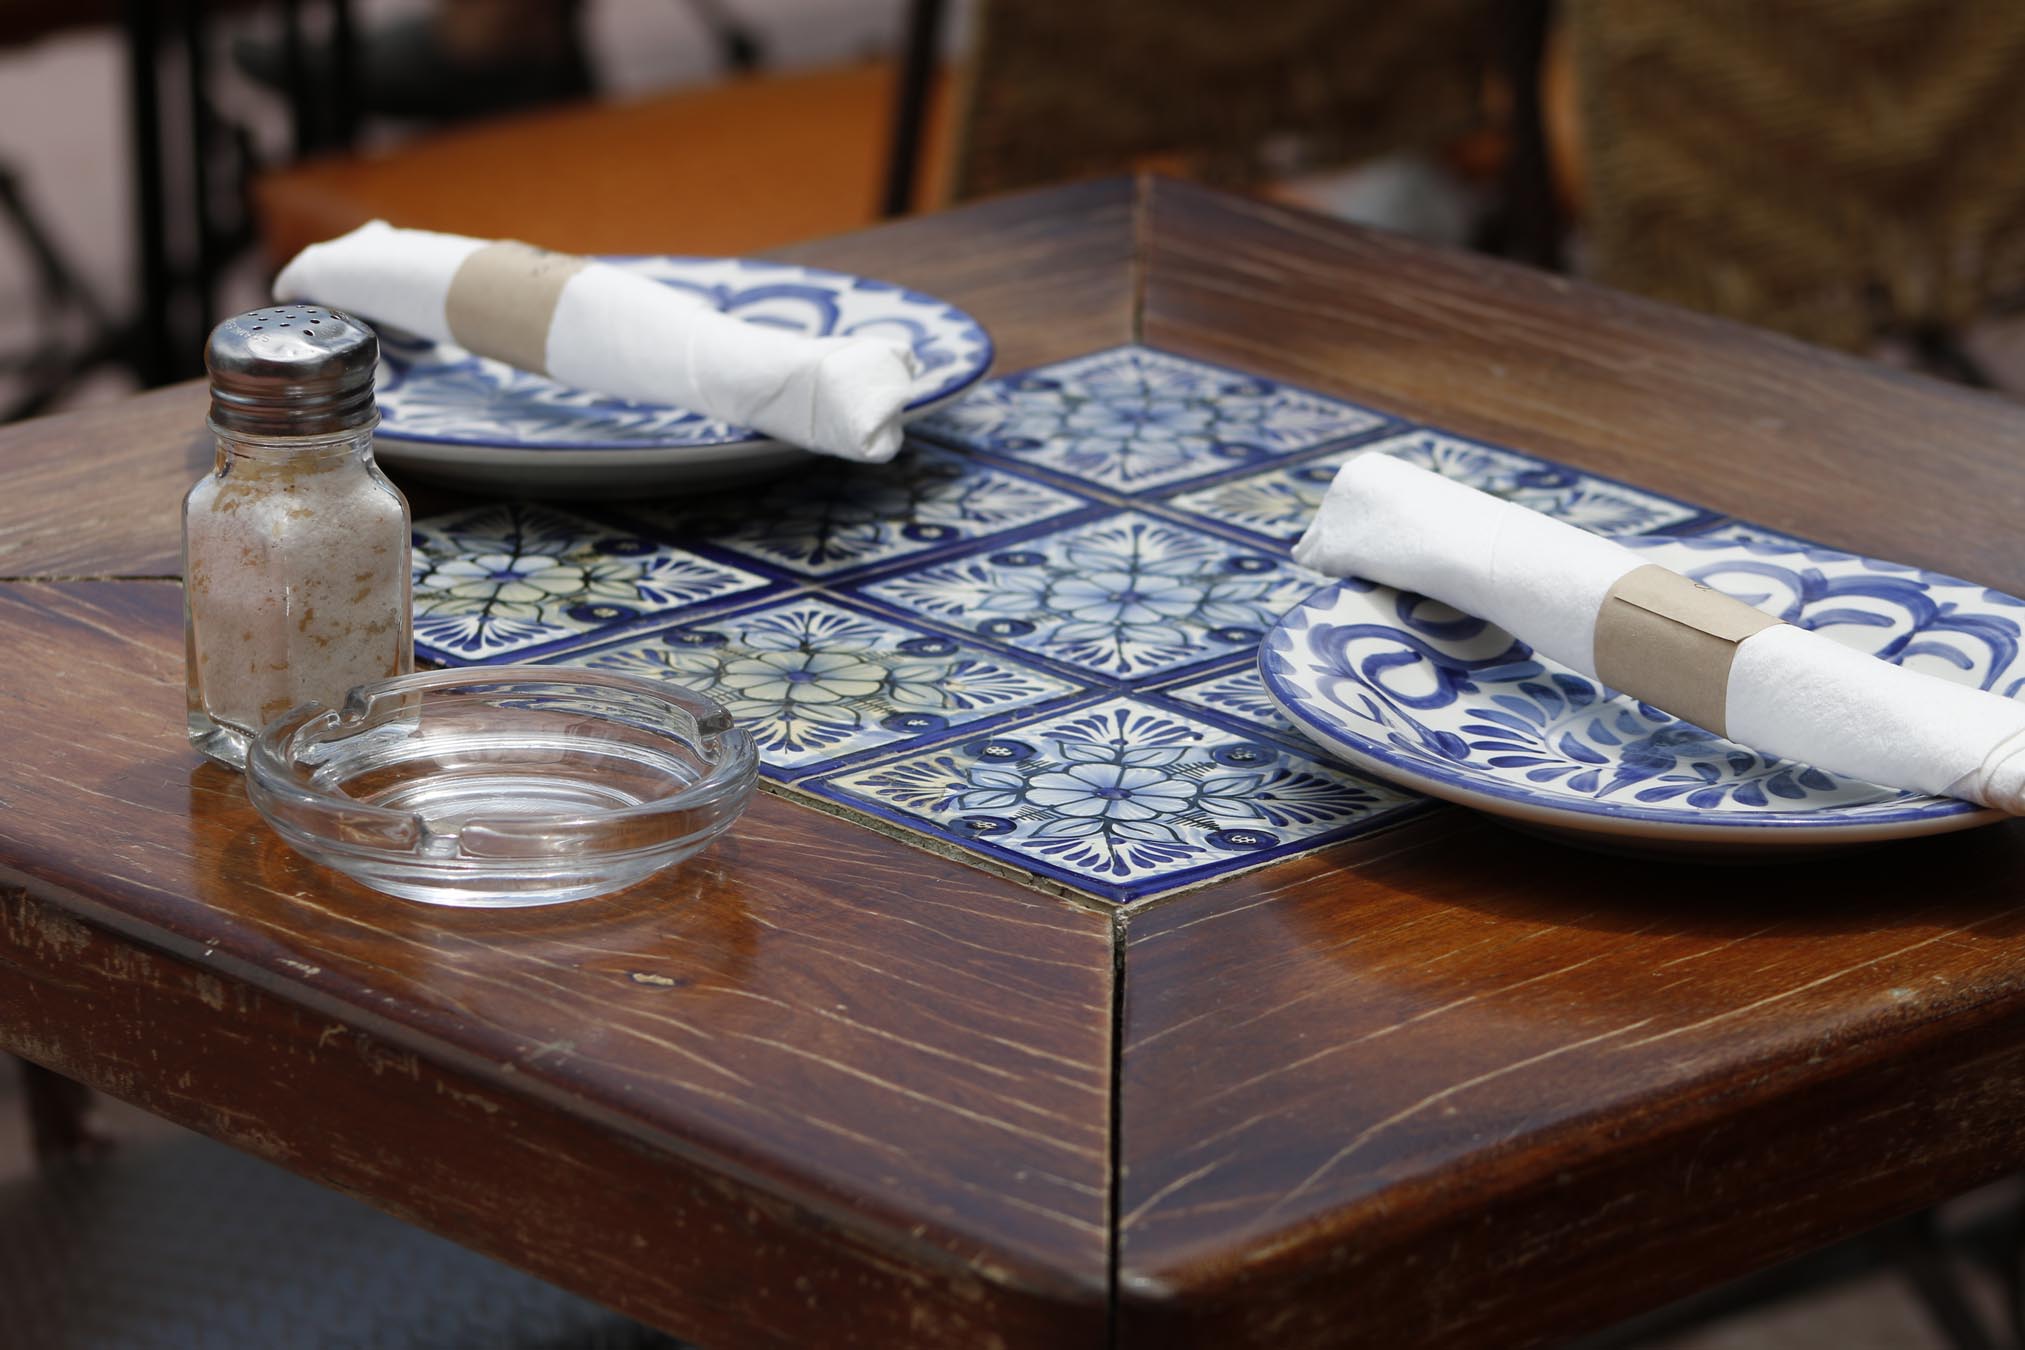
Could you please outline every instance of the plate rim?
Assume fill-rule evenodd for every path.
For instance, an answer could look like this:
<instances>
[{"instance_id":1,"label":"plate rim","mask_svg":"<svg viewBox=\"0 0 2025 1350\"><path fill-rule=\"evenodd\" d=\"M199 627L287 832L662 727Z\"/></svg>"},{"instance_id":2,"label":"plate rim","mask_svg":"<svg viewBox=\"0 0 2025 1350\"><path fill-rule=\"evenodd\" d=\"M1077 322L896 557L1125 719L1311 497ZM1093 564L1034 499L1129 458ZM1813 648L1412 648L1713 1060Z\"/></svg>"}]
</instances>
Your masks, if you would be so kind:
<instances>
[{"instance_id":1,"label":"plate rim","mask_svg":"<svg viewBox=\"0 0 2025 1350\"><path fill-rule=\"evenodd\" d=\"M794 270L804 275L836 279L851 283L853 287L866 283L907 298L920 300L960 314L977 336L982 346L975 366L911 399L902 409L903 421L927 414L961 395L987 376L997 361L997 346L988 327L962 306L907 286L857 274L807 264L730 256L658 254L593 255L604 262L722 263ZM750 429L742 436L699 443L654 445L635 442L586 441L540 445L503 445L495 441L464 439L443 433L376 430L375 442L432 448L439 451L479 450L526 458L526 462L559 455L605 454L626 456L679 454L723 448L777 445L800 450L779 439ZM398 363L382 349L382 362Z\"/></svg>"},{"instance_id":2,"label":"plate rim","mask_svg":"<svg viewBox=\"0 0 2025 1350\"><path fill-rule=\"evenodd\" d=\"M660 457L681 456L683 463L707 457L705 452L735 451L741 463L757 462L751 457L771 452L784 462L805 458L837 459L772 437L753 435L745 438L682 446L629 445L537 448L472 442L440 442L375 431L374 454L395 463L510 468L563 465L558 455L566 455L568 468L588 470L622 469L630 467L668 467L670 461ZM905 415L905 424L932 413L963 396L970 386L964 385ZM397 453L383 456L390 445Z\"/></svg>"},{"instance_id":3,"label":"plate rim","mask_svg":"<svg viewBox=\"0 0 2025 1350\"><path fill-rule=\"evenodd\" d=\"M1338 578L1317 587L1283 614L1261 642L1256 665L1269 698L1301 734L1327 753L1394 784L1475 809L1551 828L1635 839L1709 843L1734 842L1771 847L1837 841L1851 843L1945 833L2004 820L2006 813L1959 799L1922 795L1900 805L1907 815L1855 820L1810 819L1786 810L1749 816L1670 812L1658 807L1595 803L1583 798L1558 799L1483 780L1480 772L1459 768L1448 774L1392 754L1386 746L1347 728L1327 726L1310 717L1270 663L1273 638L1288 633L1288 621L1326 596L1333 602L1347 584ZM1666 536L1644 536L1655 543L1679 542ZM1833 807L1809 815L1833 814Z\"/></svg>"}]
</instances>

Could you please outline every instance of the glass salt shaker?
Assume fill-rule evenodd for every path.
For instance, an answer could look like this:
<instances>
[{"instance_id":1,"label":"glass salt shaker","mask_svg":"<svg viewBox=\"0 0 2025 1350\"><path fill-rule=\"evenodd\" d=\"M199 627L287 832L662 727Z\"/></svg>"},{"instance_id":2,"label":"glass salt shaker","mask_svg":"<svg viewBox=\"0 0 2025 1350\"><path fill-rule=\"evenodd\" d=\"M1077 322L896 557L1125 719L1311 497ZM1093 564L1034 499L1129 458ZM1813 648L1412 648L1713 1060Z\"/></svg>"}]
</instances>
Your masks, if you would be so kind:
<instances>
[{"instance_id":1,"label":"glass salt shaker","mask_svg":"<svg viewBox=\"0 0 2025 1350\"><path fill-rule=\"evenodd\" d=\"M315 305L278 305L229 318L211 333L206 352L212 399L208 425L216 437L215 468L186 495L183 513L188 729L193 744L210 758L242 769L250 741L272 718L307 701L339 706L352 685L412 671L409 509L405 500L374 462L376 335L356 319Z\"/></svg>"}]
</instances>

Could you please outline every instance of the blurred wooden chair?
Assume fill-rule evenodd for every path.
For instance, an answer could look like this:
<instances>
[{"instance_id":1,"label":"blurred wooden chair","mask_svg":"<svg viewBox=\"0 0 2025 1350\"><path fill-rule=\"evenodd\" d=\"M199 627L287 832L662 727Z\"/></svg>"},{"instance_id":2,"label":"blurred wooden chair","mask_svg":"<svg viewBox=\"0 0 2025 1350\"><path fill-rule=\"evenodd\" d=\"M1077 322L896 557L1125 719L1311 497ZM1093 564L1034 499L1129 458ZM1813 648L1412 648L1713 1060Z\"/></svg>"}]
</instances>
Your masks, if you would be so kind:
<instances>
[{"instance_id":1,"label":"blurred wooden chair","mask_svg":"<svg viewBox=\"0 0 2025 1350\"><path fill-rule=\"evenodd\" d=\"M911 0L900 61L745 79L618 104L555 110L420 139L381 154L325 159L267 176L256 189L269 254L276 259L375 217L460 233L519 236L571 251L742 253L854 228L905 209L1093 174L1155 166L1231 186L1250 187L1290 168L1289 155L1337 164L1370 153L1441 144L1482 120L1485 65L1499 34L1490 0L1433 0L1407 7L1371 0L1299 0L1243 13L1211 0L1128 0L1096 7L1059 0L994 0L984 6L961 69L929 79L946 0Z\"/></svg>"},{"instance_id":2,"label":"blurred wooden chair","mask_svg":"<svg viewBox=\"0 0 2025 1350\"><path fill-rule=\"evenodd\" d=\"M376 217L409 226L489 237L516 237L572 252L740 254L869 225L879 219L895 97L896 67L887 61L753 77L626 102L559 108L425 136L387 151L313 160L263 177L254 187L265 248L274 261ZM947 131L946 97L938 83L931 97L918 201L937 199Z\"/></svg>"},{"instance_id":3,"label":"blurred wooden chair","mask_svg":"<svg viewBox=\"0 0 2025 1350\"><path fill-rule=\"evenodd\" d=\"M986 0L979 12L954 189L961 198L1150 164L1228 187L1249 189L1305 160L1337 165L1396 150L1439 146L1481 122L1485 76L1496 37L1490 0L1426 0L1409 6L1381 0L1287 0L1267 6L1234 6L1213 0L1120 0L1096 6L1076 0Z\"/></svg>"},{"instance_id":4,"label":"blurred wooden chair","mask_svg":"<svg viewBox=\"0 0 2025 1350\"><path fill-rule=\"evenodd\" d=\"M1944 373L1974 377L1950 336L1990 306L2025 295L2025 6L1922 0L1708 0L1688 6L1651 0L1568 0L1563 11L1571 39L1577 107L1568 154L1580 157L1579 190L1593 273L1609 284L1846 348L1865 348L1881 335L1905 338Z\"/></svg>"},{"instance_id":5,"label":"blurred wooden chair","mask_svg":"<svg viewBox=\"0 0 2025 1350\"><path fill-rule=\"evenodd\" d=\"M33 211L29 193L0 162L0 228L24 249L34 269L40 334L27 353L0 357L0 374L18 377L24 388L0 404L0 422L41 412L87 373L111 364L127 365L146 385L201 372L201 343L211 324L211 292L230 255L249 240L240 186L252 161L249 138L217 115L205 80L210 20L252 7L253 0L9 0L0 6L0 51L89 28L116 32L123 48L135 267L142 297L130 313L116 315L67 261L60 238ZM164 82L165 64L178 73Z\"/></svg>"}]
</instances>

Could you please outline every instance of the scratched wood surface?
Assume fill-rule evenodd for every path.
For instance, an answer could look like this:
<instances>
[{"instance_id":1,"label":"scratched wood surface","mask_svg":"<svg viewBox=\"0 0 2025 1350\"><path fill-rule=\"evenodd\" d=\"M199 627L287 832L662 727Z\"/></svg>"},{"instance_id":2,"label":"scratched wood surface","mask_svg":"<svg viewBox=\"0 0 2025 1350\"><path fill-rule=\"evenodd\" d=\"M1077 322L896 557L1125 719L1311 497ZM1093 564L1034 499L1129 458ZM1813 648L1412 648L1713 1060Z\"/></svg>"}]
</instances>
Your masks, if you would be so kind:
<instances>
[{"instance_id":1,"label":"scratched wood surface","mask_svg":"<svg viewBox=\"0 0 2025 1350\"><path fill-rule=\"evenodd\" d=\"M1095 916L763 794L728 837L693 863L614 898L555 909L438 913L375 894L300 859L264 829L232 774L193 759L182 736L180 593L172 583L14 584L0 590L0 650L48 679L10 681L0 791L0 885L16 891L0 950L0 1046L410 1214L447 1233L705 1341L799 1344L834 1318L856 1343L1102 1337L1105 1290L1111 944Z\"/></svg>"},{"instance_id":2,"label":"scratched wood surface","mask_svg":"<svg viewBox=\"0 0 2025 1350\"><path fill-rule=\"evenodd\" d=\"M0 729L0 1043L708 1343L987 1343L1512 1345L1555 1340L1953 1193L2025 1161L2025 833L2008 826L1788 869L1671 870L1568 851L1456 811L1151 905L1119 925L771 796L650 907L619 898L548 914L442 916L378 898L305 865L263 835L231 781L182 747L175 586L175 563L175 498L207 456L191 389L0 432L0 576L57 579L0 585ZM2025 415L2002 403L1576 285L1170 184L1100 184L1023 198L789 252L946 294L986 319L1008 370L1140 336L1156 345L1273 373L1864 550L2024 589Z\"/></svg>"},{"instance_id":3,"label":"scratched wood surface","mask_svg":"<svg viewBox=\"0 0 2025 1350\"><path fill-rule=\"evenodd\" d=\"M0 431L0 577L0 648L9 658L0 689L0 1050L11 1050L330 1183L645 1319L712 1345L1098 1345L1107 1335L1113 933L1103 917L767 794L704 856L622 895L554 910L478 913L423 909L371 893L294 856L260 825L235 778L192 755L183 736L180 594L177 572L177 501L208 459L201 391L187 387ZM1050 201L986 208L798 251L801 256L934 290L983 316L1008 360L1030 365L1129 336L1133 189L1116 183Z\"/></svg>"},{"instance_id":4,"label":"scratched wood surface","mask_svg":"<svg viewBox=\"0 0 2025 1350\"><path fill-rule=\"evenodd\" d=\"M1183 896L1131 918L1125 947L1119 1178L1121 1333L1131 1345L1511 1345L1556 1340L1952 1194L2025 1162L2025 838L2014 824L1792 867L1709 869L1596 858L1448 810L1392 833ZM2025 594L2025 409L1589 288L1174 185L1157 184L1144 214L1146 341L1305 382L1865 551L1923 563Z\"/></svg>"}]
</instances>

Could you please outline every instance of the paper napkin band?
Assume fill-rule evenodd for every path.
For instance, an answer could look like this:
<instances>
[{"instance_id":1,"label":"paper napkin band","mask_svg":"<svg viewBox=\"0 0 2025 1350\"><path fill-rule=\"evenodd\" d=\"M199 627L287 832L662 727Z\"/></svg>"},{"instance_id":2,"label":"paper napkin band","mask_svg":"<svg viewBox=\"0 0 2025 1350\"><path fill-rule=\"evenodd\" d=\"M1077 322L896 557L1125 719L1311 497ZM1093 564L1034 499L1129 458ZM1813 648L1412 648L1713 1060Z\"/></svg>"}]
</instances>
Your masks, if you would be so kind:
<instances>
[{"instance_id":1,"label":"paper napkin band","mask_svg":"<svg viewBox=\"0 0 2025 1350\"><path fill-rule=\"evenodd\" d=\"M1782 621L1658 565L1645 565L1628 572L1613 585L1597 615L1594 636L1596 676L1607 685L1720 735L1727 735L1727 689L1736 649L1745 639Z\"/></svg>"},{"instance_id":2,"label":"paper napkin band","mask_svg":"<svg viewBox=\"0 0 2025 1350\"><path fill-rule=\"evenodd\" d=\"M519 369L547 375L547 334L564 287L590 260L509 241L486 244L469 255L454 273L445 302L448 326L454 341L471 351L503 361Z\"/></svg>"}]
</instances>

